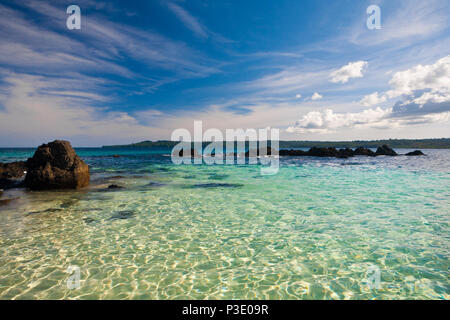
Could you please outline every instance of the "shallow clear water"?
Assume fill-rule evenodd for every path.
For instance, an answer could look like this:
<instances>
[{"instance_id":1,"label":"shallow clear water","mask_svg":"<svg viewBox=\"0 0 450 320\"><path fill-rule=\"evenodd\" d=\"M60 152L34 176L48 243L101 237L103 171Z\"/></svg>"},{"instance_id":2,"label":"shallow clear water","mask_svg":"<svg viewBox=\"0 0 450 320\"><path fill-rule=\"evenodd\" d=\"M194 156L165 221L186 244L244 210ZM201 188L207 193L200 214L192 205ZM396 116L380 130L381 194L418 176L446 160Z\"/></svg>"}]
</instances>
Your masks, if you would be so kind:
<instances>
[{"instance_id":1,"label":"shallow clear water","mask_svg":"<svg viewBox=\"0 0 450 320\"><path fill-rule=\"evenodd\" d=\"M28 192L21 190L8 190L3 197L18 199L0 208L0 299L70 298L89 299L327 299L450 299L449 274L450 150L425 150L429 157L358 157L346 159L283 158L278 175L261 176L256 165L172 165L166 152L126 150L78 149L78 153L91 167L91 187L80 191ZM33 150L0 150L0 162L19 160L32 155ZM68 266L79 266L81 278L80 288L71 290L67 288ZM376 287L369 285L372 268L379 270L380 282ZM112 191L106 189L112 183L126 188ZM111 154L121 154L121 158L112 158Z\"/></svg>"}]
</instances>

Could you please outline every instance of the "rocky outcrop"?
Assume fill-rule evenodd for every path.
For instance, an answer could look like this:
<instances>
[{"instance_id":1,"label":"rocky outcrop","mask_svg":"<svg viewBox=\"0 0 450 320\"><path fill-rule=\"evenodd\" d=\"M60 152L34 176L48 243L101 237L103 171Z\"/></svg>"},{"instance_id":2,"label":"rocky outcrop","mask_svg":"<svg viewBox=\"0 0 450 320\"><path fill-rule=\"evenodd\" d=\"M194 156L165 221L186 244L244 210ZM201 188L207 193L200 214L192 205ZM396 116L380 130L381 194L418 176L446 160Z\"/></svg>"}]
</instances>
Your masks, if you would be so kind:
<instances>
[{"instance_id":1,"label":"rocky outcrop","mask_svg":"<svg viewBox=\"0 0 450 320\"><path fill-rule=\"evenodd\" d=\"M425 155L422 151L418 150L417 150L404 154L407 156L423 156Z\"/></svg>"},{"instance_id":2,"label":"rocky outcrop","mask_svg":"<svg viewBox=\"0 0 450 320\"><path fill-rule=\"evenodd\" d=\"M296 150L280 150L279 153L280 156L303 156L326 157L330 157L345 158L357 156L378 156L380 155L395 156L398 154L387 145L382 145L384 146L379 147L375 153L371 150L363 147L359 147L354 150L348 148L338 149L331 147L325 148L311 147L308 151ZM417 150L413 152L415 154L410 153L409 155L420 155L415 153L422 151Z\"/></svg>"},{"instance_id":3,"label":"rocky outcrop","mask_svg":"<svg viewBox=\"0 0 450 320\"><path fill-rule=\"evenodd\" d=\"M295 149L285 150L283 149L279 151L279 155L282 156L307 156L308 154L308 153L302 150L293 150Z\"/></svg>"},{"instance_id":4,"label":"rocky outcrop","mask_svg":"<svg viewBox=\"0 0 450 320\"><path fill-rule=\"evenodd\" d=\"M353 152L354 155L357 156L375 156L376 154L372 150L362 147L357 147Z\"/></svg>"},{"instance_id":5,"label":"rocky outcrop","mask_svg":"<svg viewBox=\"0 0 450 320\"><path fill-rule=\"evenodd\" d=\"M396 156L398 155L393 149L386 145L381 145L383 146L378 147L375 153L377 156L381 155L392 156Z\"/></svg>"},{"instance_id":6,"label":"rocky outcrop","mask_svg":"<svg viewBox=\"0 0 450 320\"><path fill-rule=\"evenodd\" d=\"M90 177L88 165L81 160L68 141L63 141L57 140L50 143L41 145L34 154L32 158L28 159L27 164L28 170L25 179L25 186L33 190L64 189L76 189L88 186Z\"/></svg>"},{"instance_id":7,"label":"rocky outcrop","mask_svg":"<svg viewBox=\"0 0 450 320\"><path fill-rule=\"evenodd\" d=\"M0 188L4 189L8 189L20 186L23 181L23 177L27 170L27 166L26 162L22 161L7 163L0 163Z\"/></svg>"},{"instance_id":8,"label":"rocky outcrop","mask_svg":"<svg viewBox=\"0 0 450 320\"><path fill-rule=\"evenodd\" d=\"M5 163L0 163L0 179L15 179L20 178L24 176L27 170L26 162L22 161L17 161L19 162Z\"/></svg>"}]
</instances>

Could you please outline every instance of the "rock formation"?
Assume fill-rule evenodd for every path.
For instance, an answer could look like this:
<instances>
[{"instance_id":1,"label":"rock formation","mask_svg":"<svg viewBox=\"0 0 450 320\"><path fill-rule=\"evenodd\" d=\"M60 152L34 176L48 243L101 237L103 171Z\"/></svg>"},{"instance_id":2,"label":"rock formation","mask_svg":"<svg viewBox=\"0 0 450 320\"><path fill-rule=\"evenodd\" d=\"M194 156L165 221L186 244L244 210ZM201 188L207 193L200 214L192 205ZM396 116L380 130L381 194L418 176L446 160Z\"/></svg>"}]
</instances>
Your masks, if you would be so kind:
<instances>
[{"instance_id":1,"label":"rock formation","mask_svg":"<svg viewBox=\"0 0 450 320\"><path fill-rule=\"evenodd\" d=\"M422 151L418 150L417 150L404 154L407 156L420 156L425 155Z\"/></svg>"},{"instance_id":2,"label":"rock formation","mask_svg":"<svg viewBox=\"0 0 450 320\"><path fill-rule=\"evenodd\" d=\"M27 164L28 170L25 179L25 186L33 190L62 189L76 189L84 187L88 185L90 176L89 172L89 168L78 156L68 141L63 141L57 140L50 143L41 145L34 154L32 158L28 159Z\"/></svg>"},{"instance_id":3,"label":"rock formation","mask_svg":"<svg viewBox=\"0 0 450 320\"><path fill-rule=\"evenodd\" d=\"M279 153L280 156L304 156L325 157L329 157L346 158L356 156L381 156L379 155L395 156L398 154L387 145L382 145L384 146L379 147L375 153L371 150L363 147L359 147L354 150L347 148L337 150L337 149L332 147L324 148L313 147L308 150L310 151L294 150L280 150ZM416 153L420 152L422 151L417 150L407 155L420 155Z\"/></svg>"},{"instance_id":4,"label":"rock formation","mask_svg":"<svg viewBox=\"0 0 450 320\"><path fill-rule=\"evenodd\" d=\"M375 153L377 156L381 155L392 156L396 156L398 155L393 149L386 145L382 145L381 147L378 147Z\"/></svg>"},{"instance_id":5,"label":"rock formation","mask_svg":"<svg viewBox=\"0 0 450 320\"><path fill-rule=\"evenodd\" d=\"M26 162L22 161L7 163L0 163L0 189L7 189L19 186L22 182L21 178L26 174L27 168Z\"/></svg>"}]
</instances>

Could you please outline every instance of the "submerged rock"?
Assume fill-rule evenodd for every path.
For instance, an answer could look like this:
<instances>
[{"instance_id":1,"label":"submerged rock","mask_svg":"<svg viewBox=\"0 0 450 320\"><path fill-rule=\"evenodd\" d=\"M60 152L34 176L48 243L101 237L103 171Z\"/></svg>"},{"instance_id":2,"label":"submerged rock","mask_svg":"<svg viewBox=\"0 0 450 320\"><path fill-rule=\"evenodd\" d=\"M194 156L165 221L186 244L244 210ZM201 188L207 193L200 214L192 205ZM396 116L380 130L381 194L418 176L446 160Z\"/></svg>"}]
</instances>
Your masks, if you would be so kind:
<instances>
[{"instance_id":1,"label":"submerged rock","mask_svg":"<svg viewBox=\"0 0 450 320\"><path fill-rule=\"evenodd\" d=\"M110 190L124 189L124 187L122 186L117 185L113 184L111 185L109 185L108 188Z\"/></svg>"},{"instance_id":2,"label":"submerged rock","mask_svg":"<svg viewBox=\"0 0 450 320\"><path fill-rule=\"evenodd\" d=\"M111 220L124 219L128 219L134 216L135 215L134 211L128 210L124 210L126 211L121 211L117 212L110 218Z\"/></svg>"},{"instance_id":3,"label":"submerged rock","mask_svg":"<svg viewBox=\"0 0 450 320\"><path fill-rule=\"evenodd\" d=\"M29 188L33 190L64 189L76 189L88 186L90 177L88 165L81 160L68 141L56 140L50 143L41 145L37 150L32 158L28 159L27 163L28 169L24 184Z\"/></svg>"},{"instance_id":4,"label":"submerged rock","mask_svg":"<svg viewBox=\"0 0 450 320\"><path fill-rule=\"evenodd\" d=\"M381 155L392 156L396 156L398 155L393 149L386 145L381 145L383 146L378 147L375 153L377 156Z\"/></svg>"},{"instance_id":5,"label":"submerged rock","mask_svg":"<svg viewBox=\"0 0 450 320\"><path fill-rule=\"evenodd\" d=\"M51 213L60 212L64 210L60 208L49 208L44 210L38 211L33 211L28 213L27 215L31 215L45 213Z\"/></svg>"},{"instance_id":6,"label":"submerged rock","mask_svg":"<svg viewBox=\"0 0 450 320\"><path fill-rule=\"evenodd\" d=\"M197 184L193 185L193 188L239 188L243 186L242 184L223 183L205 183L201 184Z\"/></svg>"},{"instance_id":7,"label":"submerged rock","mask_svg":"<svg viewBox=\"0 0 450 320\"><path fill-rule=\"evenodd\" d=\"M19 198L12 198L8 199L0 199L0 206L4 206L9 204L14 201L18 199Z\"/></svg>"},{"instance_id":8,"label":"submerged rock","mask_svg":"<svg viewBox=\"0 0 450 320\"><path fill-rule=\"evenodd\" d=\"M404 154L407 156L423 156L425 155L422 151L418 150L417 150Z\"/></svg>"},{"instance_id":9,"label":"submerged rock","mask_svg":"<svg viewBox=\"0 0 450 320\"><path fill-rule=\"evenodd\" d=\"M89 224L95 222L96 220L92 218L88 217L84 218L83 217L83 221L87 224Z\"/></svg>"},{"instance_id":10,"label":"submerged rock","mask_svg":"<svg viewBox=\"0 0 450 320\"><path fill-rule=\"evenodd\" d=\"M151 181L153 182L149 182L146 186L151 187L163 187L167 185L166 183L158 182Z\"/></svg>"}]
</instances>

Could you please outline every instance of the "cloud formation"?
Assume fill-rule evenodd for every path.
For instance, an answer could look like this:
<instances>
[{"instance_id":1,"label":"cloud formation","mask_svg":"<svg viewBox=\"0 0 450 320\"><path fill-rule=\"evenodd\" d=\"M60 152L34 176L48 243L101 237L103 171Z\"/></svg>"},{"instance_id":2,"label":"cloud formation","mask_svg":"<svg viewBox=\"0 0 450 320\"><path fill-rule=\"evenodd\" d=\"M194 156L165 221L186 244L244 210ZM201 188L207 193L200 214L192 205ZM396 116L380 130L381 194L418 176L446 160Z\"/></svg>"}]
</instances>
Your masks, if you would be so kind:
<instances>
[{"instance_id":1,"label":"cloud formation","mask_svg":"<svg viewBox=\"0 0 450 320\"><path fill-rule=\"evenodd\" d=\"M389 98L402 97L400 101L396 102L393 107L369 109L358 112L336 113L330 109L309 112L298 120L295 125L288 128L287 132L298 132L327 133L346 128L359 128L363 127L380 128L394 128L404 126L448 121L450 116L450 56L446 56L429 65L418 65L406 70L395 73L389 83L392 89L381 95L377 92L366 96L359 102L365 106L373 106L384 102Z\"/></svg>"},{"instance_id":2,"label":"cloud formation","mask_svg":"<svg viewBox=\"0 0 450 320\"><path fill-rule=\"evenodd\" d=\"M334 83L344 83L348 82L349 79L354 78L359 78L363 77L363 74L367 65L368 65L368 62L364 61L359 61L355 62L351 62L337 70L333 71L330 75L330 81Z\"/></svg>"},{"instance_id":3,"label":"cloud formation","mask_svg":"<svg viewBox=\"0 0 450 320\"><path fill-rule=\"evenodd\" d=\"M303 133L307 132L316 133L328 133L340 129L354 127L359 127L376 123L378 127L383 124L383 120L390 112L390 110L384 110L380 108L369 109L359 113L336 113L332 110L328 109L321 111L313 111L308 113L296 122L295 126L288 127L287 131L291 133Z\"/></svg>"},{"instance_id":4,"label":"cloud formation","mask_svg":"<svg viewBox=\"0 0 450 320\"><path fill-rule=\"evenodd\" d=\"M313 92L315 93L311 96L311 100L316 101L314 100L319 100L323 98L323 96L317 92Z\"/></svg>"},{"instance_id":5,"label":"cloud formation","mask_svg":"<svg viewBox=\"0 0 450 320\"><path fill-rule=\"evenodd\" d=\"M389 85L393 88L386 93L389 98L399 97L403 95L412 96L413 101L417 103L425 103L429 101L440 102L450 101L449 97L450 87L450 55L449 55L440 59L433 64L427 65L419 65L407 70L395 73L389 83ZM419 92L420 96L416 96Z\"/></svg>"},{"instance_id":6,"label":"cloud formation","mask_svg":"<svg viewBox=\"0 0 450 320\"><path fill-rule=\"evenodd\" d=\"M361 98L360 104L362 104L364 106L371 106L376 105L382 103L386 101L386 96L382 95L378 95L380 94L378 92L374 92L374 93L367 95L362 99Z\"/></svg>"},{"instance_id":7,"label":"cloud formation","mask_svg":"<svg viewBox=\"0 0 450 320\"><path fill-rule=\"evenodd\" d=\"M180 19L186 27L192 31L197 37L205 39L209 37L207 28L205 27L195 18L187 11L178 5L170 2L168 3L167 4L168 8Z\"/></svg>"}]
</instances>

